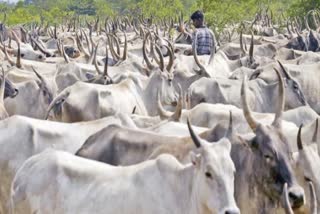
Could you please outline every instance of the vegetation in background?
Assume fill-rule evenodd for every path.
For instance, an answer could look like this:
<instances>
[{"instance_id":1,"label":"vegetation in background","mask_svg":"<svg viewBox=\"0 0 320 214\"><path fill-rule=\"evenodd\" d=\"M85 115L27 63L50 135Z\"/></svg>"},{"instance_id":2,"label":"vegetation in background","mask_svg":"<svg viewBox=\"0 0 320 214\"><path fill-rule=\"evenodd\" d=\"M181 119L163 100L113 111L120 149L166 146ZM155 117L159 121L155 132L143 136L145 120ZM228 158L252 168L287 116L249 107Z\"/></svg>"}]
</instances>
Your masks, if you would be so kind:
<instances>
[{"instance_id":1,"label":"vegetation in background","mask_svg":"<svg viewBox=\"0 0 320 214\"><path fill-rule=\"evenodd\" d=\"M129 14L132 10L140 12L146 17L152 16L158 18L177 16L180 10L184 12L185 18L191 14L194 10L199 9L204 11L206 15L206 21L209 26L213 26L217 29L222 29L226 24L238 23L241 21L252 21L257 11L261 8L269 8L268 12L272 11L273 19L277 20L281 17L287 17L304 16L310 9L320 8L320 0L54 0L26 0L21 1L14 5L9 5L5 3L0 3L0 11L7 14L7 25L14 25L22 23L39 22L51 23L51 24L64 22L63 20L69 19L75 15L90 17L98 15L102 18L119 14Z\"/></svg>"}]
</instances>

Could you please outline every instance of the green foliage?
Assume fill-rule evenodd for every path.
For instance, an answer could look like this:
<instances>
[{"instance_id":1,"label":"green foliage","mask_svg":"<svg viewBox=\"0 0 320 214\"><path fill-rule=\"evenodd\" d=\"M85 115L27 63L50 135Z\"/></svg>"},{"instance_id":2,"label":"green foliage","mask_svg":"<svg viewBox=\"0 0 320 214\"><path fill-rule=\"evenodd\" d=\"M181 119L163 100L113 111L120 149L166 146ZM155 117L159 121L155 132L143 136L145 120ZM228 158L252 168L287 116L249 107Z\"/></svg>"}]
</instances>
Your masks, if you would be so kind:
<instances>
[{"instance_id":1,"label":"green foliage","mask_svg":"<svg viewBox=\"0 0 320 214\"><path fill-rule=\"evenodd\" d=\"M12 25L20 23L39 22L60 23L67 18L73 17L74 15L95 16L97 15L102 18L119 14L130 14L131 9L142 12L145 17L153 16L154 18L175 17L182 11L186 17L191 15L192 12L199 9L205 11L206 21L209 26L214 26L217 30L221 29L228 24L237 23L245 20L252 21L257 11L261 8L268 9L273 12L274 21L282 17L287 17L304 16L310 9L320 8L320 0L54 0L26 0L18 2L15 6L4 3L0 3L0 11L8 14L7 24Z\"/></svg>"},{"instance_id":2,"label":"green foliage","mask_svg":"<svg viewBox=\"0 0 320 214\"><path fill-rule=\"evenodd\" d=\"M184 8L180 0L142 0L138 5L144 15L148 16L152 16L161 18L173 16L179 14L179 11L183 11L185 9Z\"/></svg>"}]
</instances>

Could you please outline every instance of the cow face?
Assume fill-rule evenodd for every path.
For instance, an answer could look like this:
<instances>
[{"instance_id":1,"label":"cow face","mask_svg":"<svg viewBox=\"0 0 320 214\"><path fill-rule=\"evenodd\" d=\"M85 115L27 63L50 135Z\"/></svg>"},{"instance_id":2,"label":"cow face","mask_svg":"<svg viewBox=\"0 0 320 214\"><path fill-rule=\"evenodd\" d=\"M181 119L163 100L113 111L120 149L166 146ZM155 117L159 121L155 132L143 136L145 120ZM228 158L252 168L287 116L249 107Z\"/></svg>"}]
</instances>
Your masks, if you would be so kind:
<instances>
[{"instance_id":1,"label":"cow face","mask_svg":"<svg viewBox=\"0 0 320 214\"><path fill-rule=\"evenodd\" d=\"M24 59L32 60L37 61L44 61L46 60L46 56L44 54L36 52L28 48L21 48L20 53L21 58ZM14 55L17 56L17 53Z\"/></svg>"},{"instance_id":2,"label":"cow face","mask_svg":"<svg viewBox=\"0 0 320 214\"><path fill-rule=\"evenodd\" d=\"M300 126L297 138L298 149L299 149L297 161L297 171L300 172L301 177L303 177L306 182L312 182L315 188L316 195L320 195L320 156L318 153L317 141L318 127L318 121L317 119L316 124L315 131L313 136L312 143L307 145L303 143L301 136L301 133L302 125ZM320 198L318 197L317 196L318 204L320 203Z\"/></svg>"},{"instance_id":3,"label":"cow face","mask_svg":"<svg viewBox=\"0 0 320 214\"><path fill-rule=\"evenodd\" d=\"M291 167L291 163L289 158L291 153L289 145L286 139L276 126L267 126L259 124L256 129L256 135L250 143L254 157L252 161L254 172L254 176L257 183L262 192L269 198L274 201L278 201L281 196L284 184L287 183L288 185L290 203L293 208L301 207L304 203L305 199L303 188L298 185Z\"/></svg>"},{"instance_id":4,"label":"cow face","mask_svg":"<svg viewBox=\"0 0 320 214\"><path fill-rule=\"evenodd\" d=\"M177 105L178 98L179 96L175 89L173 82L173 77L174 79L173 73L165 72L161 72L159 71L156 79L160 79L159 84L155 83L155 85L158 85L158 89L160 90L161 97L160 99L161 101L164 105L175 106Z\"/></svg>"},{"instance_id":5,"label":"cow face","mask_svg":"<svg viewBox=\"0 0 320 214\"><path fill-rule=\"evenodd\" d=\"M292 109L303 105L307 105L307 102L303 92L300 85L296 80L292 78L288 79L286 77L285 81L286 99L286 106L288 109Z\"/></svg>"},{"instance_id":6,"label":"cow face","mask_svg":"<svg viewBox=\"0 0 320 214\"><path fill-rule=\"evenodd\" d=\"M297 50L308 51L308 45L309 47L307 39L301 35L298 35L298 36L290 40L286 46L286 48L291 49Z\"/></svg>"},{"instance_id":7,"label":"cow face","mask_svg":"<svg viewBox=\"0 0 320 214\"><path fill-rule=\"evenodd\" d=\"M195 173L194 184L196 187L194 195L198 203L202 205L202 209L206 210L210 213L219 213L223 214L228 213L238 214L240 212L235 202L234 195L234 181L235 167L230 155L231 149L231 142L225 137L218 141L219 142L209 143L203 140L197 135L195 133L190 124L188 119L188 126L191 138L199 150L198 156L191 152L191 160L195 168ZM229 128L226 136L232 135L232 117L230 112Z\"/></svg>"},{"instance_id":8,"label":"cow face","mask_svg":"<svg viewBox=\"0 0 320 214\"><path fill-rule=\"evenodd\" d=\"M199 138L194 132L188 120L188 126L191 137L195 144L199 149L199 154L195 155L192 151L191 155L191 159L196 171L194 181L197 182L193 185L197 186L195 191L196 197L205 208L202 208L209 211L209 213L231 213L238 214L240 212L235 202L234 195L234 181L235 167L230 156L231 148L231 142L226 138L222 138L219 142L209 143Z\"/></svg>"}]
</instances>

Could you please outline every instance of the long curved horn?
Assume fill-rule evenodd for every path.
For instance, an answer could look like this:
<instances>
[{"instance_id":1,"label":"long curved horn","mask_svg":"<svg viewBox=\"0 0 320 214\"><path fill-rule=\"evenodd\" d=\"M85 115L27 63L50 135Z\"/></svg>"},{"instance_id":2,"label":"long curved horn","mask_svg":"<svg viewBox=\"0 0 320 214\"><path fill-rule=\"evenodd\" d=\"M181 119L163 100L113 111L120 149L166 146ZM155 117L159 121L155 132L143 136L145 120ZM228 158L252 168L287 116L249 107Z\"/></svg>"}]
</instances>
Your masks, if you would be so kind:
<instances>
[{"instance_id":1,"label":"long curved horn","mask_svg":"<svg viewBox=\"0 0 320 214\"><path fill-rule=\"evenodd\" d=\"M30 37L32 42L36 45L39 50L48 57L52 57L50 56L54 55L50 53L46 50L32 37Z\"/></svg>"},{"instance_id":2,"label":"long curved horn","mask_svg":"<svg viewBox=\"0 0 320 214\"><path fill-rule=\"evenodd\" d=\"M310 31L311 30L308 22L308 17L305 16L304 19L307 30Z\"/></svg>"},{"instance_id":3,"label":"long curved horn","mask_svg":"<svg viewBox=\"0 0 320 214\"><path fill-rule=\"evenodd\" d=\"M152 70L154 67L151 63L147 56L146 49L146 44L148 37L149 39L150 33L149 31L146 35L146 36L143 42L143 49L142 47L143 51L142 49L143 53L143 57L147 65L148 69Z\"/></svg>"},{"instance_id":4,"label":"long curved horn","mask_svg":"<svg viewBox=\"0 0 320 214\"><path fill-rule=\"evenodd\" d=\"M4 70L2 66L2 79L0 91L0 102L3 106L4 104L4 100L5 84L6 76Z\"/></svg>"},{"instance_id":5,"label":"long curved horn","mask_svg":"<svg viewBox=\"0 0 320 214\"><path fill-rule=\"evenodd\" d=\"M311 203L310 208L310 214L317 214L317 198L314 187L312 182L308 182L310 194L310 199Z\"/></svg>"},{"instance_id":6,"label":"long curved horn","mask_svg":"<svg viewBox=\"0 0 320 214\"><path fill-rule=\"evenodd\" d=\"M94 60L93 58L95 68L98 73L98 74L102 75L103 73L103 71L101 71L97 63L97 57L98 43L94 49Z\"/></svg>"},{"instance_id":7,"label":"long curved horn","mask_svg":"<svg viewBox=\"0 0 320 214\"><path fill-rule=\"evenodd\" d=\"M128 49L127 44L128 46L127 41L127 36L125 31L124 33L124 37L125 39L124 44L124 48L122 60L125 61L127 59Z\"/></svg>"},{"instance_id":8,"label":"long curved horn","mask_svg":"<svg viewBox=\"0 0 320 214\"><path fill-rule=\"evenodd\" d=\"M285 78L289 79L288 80L292 79L292 78L289 72L287 72L287 71L284 67L282 63L278 60L278 64L280 65L281 71L282 69L284 76L285 74Z\"/></svg>"},{"instance_id":9,"label":"long curved horn","mask_svg":"<svg viewBox=\"0 0 320 214\"><path fill-rule=\"evenodd\" d=\"M70 63L70 60L65 51L63 43L61 41L61 50L63 54L63 56L66 62L69 63Z\"/></svg>"},{"instance_id":10,"label":"long curved horn","mask_svg":"<svg viewBox=\"0 0 320 214\"><path fill-rule=\"evenodd\" d=\"M48 107L44 120L47 120L51 111L55 105L56 105L57 101L62 100L64 100L69 96L70 92L65 92L67 93L63 93L54 98Z\"/></svg>"},{"instance_id":11,"label":"long curved horn","mask_svg":"<svg viewBox=\"0 0 320 214\"><path fill-rule=\"evenodd\" d=\"M159 65L160 70L163 71L164 71L164 59L161 51L159 47L157 46L159 45L155 45L155 49L158 54L160 58Z\"/></svg>"},{"instance_id":12,"label":"long curved horn","mask_svg":"<svg viewBox=\"0 0 320 214\"><path fill-rule=\"evenodd\" d=\"M20 42L18 42L18 47L17 56L16 63L16 67L21 68L22 68L21 59L21 55Z\"/></svg>"},{"instance_id":13,"label":"long curved horn","mask_svg":"<svg viewBox=\"0 0 320 214\"><path fill-rule=\"evenodd\" d=\"M299 150L303 150L303 145L301 137L301 133L303 125L302 123L299 128L299 130L297 136L297 146Z\"/></svg>"},{"instance_id":14,"label":"long curved horn","mask_svg":"<svg viewBox=\"0 0 320 214\"><path fill-rule=\"evenodd\" d=\"M112 53L112 54L116 60L117 61L119 61L121 58L119 54L119 44L117 39L113 34L109 34L110 38L109 36L110 40L110 50ZM118 51L115 51L114 46L114 42L116 42L117 50Z\"/></svg>"},{"instance_id":15,"label":"long curved horn","mask_svg":"<svg viewBox=\"0 0 320 214\"><path fill-rule=\"evenodd\" d=\"M246 75L243 79L241 90L241 97L243 109L243 113L246 120L251 129L255 132L257 127L258 122L255 120L250 109L249 104L248 106L247 95L247 86Z\"/></svg>"},{"instance_id":16,"label":"long curved horn","mask_svg":"<svg viewBox=\"0 0 320 214\"><path fill-rule=\"evenodd\" d=\"M171 116L169 120L172 121L174 121L179 122L181 117L183 104L183 94L182 89L180 84L178 84L179 92L179 99L176 107L175 110L174 114L172 115Z\"/></svg>"},{"instance_id":17,"label":"long curved horn","mask_svg":"<svg viewBox=\"0 0 320 214\"><path fill-rule=\"evenodd\" d=\"M294 214L294 213L291 207L290 202L288 195L287 183L285 183L283 189L282 198L283 196L284 205L284 209L286 214Z\"/></svg>"},{"instance_id":18,"label":"long curved horn","mask_svg":"<svg viewBox=\"0 0 320 214\"><path fill-rule=\"evenodd\" d=\"M169 55L169 62L166 68L167 71L169 72L173 71L171 70L173 66L174 58L173 53L170 47L166 45L163 46L166 47L168 51Z\"/></svg>"},{"instance_id":19,"label":"long curved horn","mask_svg":"<svg viewBox=\"0 0 320 214\"><path fill-rule=\"evenodd\" d=\"M13 60L9 55L7 51L5 44L3 47L3 52L4 52L7 59L11 66L15 66L16 64Z\"/></svg>"},{"instance_id":20,"label":"long curved horn","mask_svg":"<svg viewBox=\"0 0 320 214\"><path fill-rule=\"evenodd\" d=\"M277 105L277 108L275 114L275 118L272 124L276 127L281 128L281 124L282 116L284 108L285 102L284 85L283 80L281 74L278 70L274 68L275 71L277 75L279 82L279 97Z\"/></svg>"},{"instance_id":21,"label":"long curved horn","mask_svg":"<svg viewBox=\"0 0 320 214\"><path fill-rule=\"evenodd\" d=\"M42 75L39 74L33 66L31 66L32 69L35 74L39 79L42 83L45 83L45 81Z\"/></svg>"},{"instance_id":22,"label":"long curved horn","mask_svg":"<svg viewBox=\"0 0 320 214\"><path fill-rule=\"evenodd\" d=\"M254 47L254 43L253 38L254 40L253 32L251 35L251 42L249 52L249 57L252 64L253 61L253 55Z\"/></svg>"},{"instance_id":23,"label":"long curved horn","mask_svg":"<svg viewBox=\"0 0 320 214\"><path fill-rule=\"evenodd\" d=\"M158 91L157 100L157 109L161 120L168 119L171 117L171 112L166 111L163 107L161 101L160 96L161 98L160 90Z\"/></svg>"},{"instance_id":24,"label":"long curved horn","mask_svg":"<svg viewBox=\"0 0 320 214\"><path fill-rule=\"evenodd\" d=\"M244 54L245 56L246 53L244 49L243 42L243 34L241 29L240 34L240 47L242 54Z\"/></svg>"},{"instance_id":25,"label":"long curved horn","mask_svg":"<svg viewBox=\"0 0 320 214\"><path fill-rule=\"evenodd\" d=\"M316 144L317 140L318 136L317 138L318 134L318 123L319 119L317 117L316 122L314 133L312 138L312 142L315 142Z\"/></svg>"},{"instance_id":26,"label":"long curved horn","mask_svg":"<svg viewBox=\"0 0 320 214\"><path fill-rule=\"evenodd\" d=\"M225 137L226 137L230 139L231 139L231 138L233 134L233 123L232 112L230 109L229 114L229 122L227 131L225 135Z\"/></svg>"},{"instance_id":27,"label":"long curved horn","mask_svg":"<svg viewBox=\"0 0 320 214\"><path fill-rule=\"evenodd\" d=\"M103 75L105 76L109 76L108 73L108 42L106 45L106 61L105 62Z\"/></svg>"},{"instance_id":28,"label":"long curved horn","mask_svg":"<svg viewBox=\"0 0 320 214\"><path fill-rule=\"evenodd\" d=\"M197 148L200 148L202 144L201 141L201 140L197 134L196 135L190 123L189 118L187 120L188 129L191 137L193 141Z\"/></svg>"}]
</instances>

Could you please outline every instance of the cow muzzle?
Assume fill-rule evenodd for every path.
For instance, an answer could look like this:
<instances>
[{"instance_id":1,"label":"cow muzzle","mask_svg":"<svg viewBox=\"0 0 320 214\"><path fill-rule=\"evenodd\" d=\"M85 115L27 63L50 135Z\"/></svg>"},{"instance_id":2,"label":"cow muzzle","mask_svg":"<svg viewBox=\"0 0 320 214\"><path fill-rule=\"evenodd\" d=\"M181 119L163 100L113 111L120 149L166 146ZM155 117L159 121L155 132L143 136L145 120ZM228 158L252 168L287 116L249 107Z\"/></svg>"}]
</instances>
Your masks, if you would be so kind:
<instances>
[{"instance_id":1,"label":"cow muzzle","mask_svg":"<svg viewBox=\"0 0 320 214\"><path fill-rule=\"evenodd\" d=\"M293 187L289 188L288 193L289 198L291 206L294 209L298 208L304 205L305 201L305 196L304 191L302 187L296 186L298 187Z\"/></svg>"},{"instance_id":2,"label":"cow muzzle","mask_svg":"<svg viewBox=\"0 0 320 214\"><path fill-rule=\"evenodd\" d=\"M223 212L221 213L226 214L240 214L240 210L237 208L227 208L229 209L224 209L226 210Z\"/></svg>"}]
</instances>

